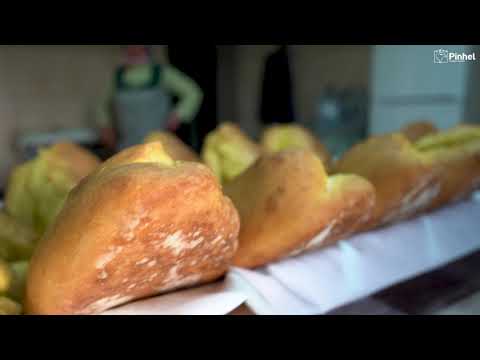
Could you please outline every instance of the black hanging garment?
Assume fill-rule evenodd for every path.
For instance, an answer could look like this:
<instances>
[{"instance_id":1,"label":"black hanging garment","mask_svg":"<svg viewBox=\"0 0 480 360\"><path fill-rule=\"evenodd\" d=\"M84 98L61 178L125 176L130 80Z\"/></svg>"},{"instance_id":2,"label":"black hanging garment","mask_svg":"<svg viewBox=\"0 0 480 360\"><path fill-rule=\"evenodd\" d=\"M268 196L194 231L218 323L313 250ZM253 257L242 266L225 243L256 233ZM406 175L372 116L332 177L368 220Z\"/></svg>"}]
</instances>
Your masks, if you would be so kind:
<instances>
[{"instance_id":1,"label":"black hanging garment","mask_svg":"<svg viewBox=\"0 0 480 360\"><path fill-rule=\"evenodd\" d=\"M217 95L217 49L216 45L182 45L176 46L168 45L168 54L171 64L192 78L199 86L202 90L204 96L202 105L197 115L190 126L180 128L177 134L181 139L199 151L206 135L217 126L217 105L216 101Z\"/></svg>"},{"instance_id":2,"label":"black hanging garment","mask_svg":"<svg viewBox=\"0 0 480 360\"><path fill-rule=\"evenodd\" d=\"M293 90L287 46L282 46L269 57L266 62L262 89L261 110L261 119L264 124L281 123L287 123L295 121L293 101Z\"/></svg>"}]
</instances>

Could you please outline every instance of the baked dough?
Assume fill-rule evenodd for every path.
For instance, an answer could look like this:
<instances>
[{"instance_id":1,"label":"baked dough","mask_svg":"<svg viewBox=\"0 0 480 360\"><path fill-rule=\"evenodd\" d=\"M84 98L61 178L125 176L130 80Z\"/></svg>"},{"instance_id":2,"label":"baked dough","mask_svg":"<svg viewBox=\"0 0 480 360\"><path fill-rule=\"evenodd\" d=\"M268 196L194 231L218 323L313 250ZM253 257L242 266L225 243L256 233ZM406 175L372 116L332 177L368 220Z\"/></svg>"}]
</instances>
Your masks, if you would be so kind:
<instances>
[{"instance_id":1,"label":"baked dough","mask_svg":"<svg viewBox=\"0 0 480 360\"><path fill-rule=\"evenodd\" d=\"M93 174L81 182L70 194L61 212L52 227L36 248L31 261L27 285L25 306L27 314L96 314L131 301L216 280L225 273L237 247L239 224L238 213L229 199L225 197L215 176L205 165L199 163L167 161L161 143L154 142L127 149L106 162Z\"/></svg>"},{"instance_id":2,"label":"baked dough","mask_svg":"<svg viewBox=\"0 0 480 360\"><path fill-rule=\"evenodd\" d=\"M331 165L331 157L326 147L308 130L304 126L291 124L285 125L276 124L269 127L263 132L261 143L264 149L268 152L276 152L291 149L297 149L312 150L319 156L328 172Z\"/></svg>"},{"instance_id":3,"label":"baked dough","mask_svg":"<svg viewBox=\"0 0 480 360\"><path fill-rule=\"evenodd\" d=\"M264 155L251 167L231 182L224 186L225 192L232 200L240 213L241 220L240 243L233 263L240 267L253 268L312 249L316 249L330 245L357 231L362 224L369 221L374 205L374 188L367 180L355 175L339 175L328 177L322 162L313 151L301 150L287 150L276 153Z\"/></svg>"},{"instance_id":4,"label":"baked dough","mask_svg":"<svg viewBox=\"0 0 480 360\"><path fill-rule=\"evenodd\" d=\"M12 173L7 186L5 203L7 212L19 221L32 228L41 236L53 221L60 210L70 190L77 185L79 181L96 169L101 162L97 157L87 150L73 143L59 143L48 148L42 149L34 159L15 168Z\"/></svg>"},{"instance_id":5,"label":"baked dough","mask_svg":"<svg viewBox=\"0 0 480 360\"><path fill-rule=\"evenodd\" d=\"M410 218L428 209L440 191L440 183L438 169L414 147L404 134L396 133L372 137L350 149L337 163L335 167L335 173L354 173L367 179L374 185L376 192L376 203L373 217L363 230L367 230L376 227Z\"/></svg>"},{"instance_id":6,"label":"baked dough","mask_svg":"<svg viewBox=\"0 0 480 360\"><path fill-rule=\"evenodd\" d=\"M207 136L202 151L202 159L214 172L221 182L225 183L232 180L242 173L256 161L261 154L262 150L260 146L254 142L236 125L229 122L222 124Z\"/></svg>"},{"instance_id":7,"label":"baked dough","mask_svg":"<svg viewBox=\"0 0 480 360\"><path fill-rule=\"evenodd\" d=\"M151 142L160 141L168 155L174 160L188 161L193 162L201 162L200 158L195 151L182 141L174 134L167 132L161 132L160 131L151 133L145 140L145 143Z\"/></svg>"},{"instance_id":8,"label":"baked dough","mask_svg":"<svg viewBox=\"0 0 480 360\"><path fill-rule=\"evenodd\" d=\"M421 138L415 145L416 149L422 153L426 158L434 164L440 173L440 190L429 209L436 209L449 203L464 199L469 196L472 192L480 187L480 126L470 125L459 125L457 127Z\"/></svg>"}]
</instances>

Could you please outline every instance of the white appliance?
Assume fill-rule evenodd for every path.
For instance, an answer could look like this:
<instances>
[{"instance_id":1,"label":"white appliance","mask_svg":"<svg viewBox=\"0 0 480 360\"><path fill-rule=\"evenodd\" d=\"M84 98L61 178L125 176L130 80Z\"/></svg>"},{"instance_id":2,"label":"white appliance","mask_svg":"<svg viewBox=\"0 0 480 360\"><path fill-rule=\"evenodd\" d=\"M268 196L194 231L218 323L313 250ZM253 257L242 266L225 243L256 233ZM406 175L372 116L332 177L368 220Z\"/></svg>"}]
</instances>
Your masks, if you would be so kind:
<instances>
[{"instance_id":1,"label":"white appliance","mask_svg":"<svg viewBox=\"0 0 480 360\"><path fill-rule=\"evenodd\" d=\"M398 130L407 124L419 120L428 120L434 122L438 128L444 129L452 126L461 121L476 121L476 119L466 118L476 116L469 105L479 103L471 100L478 94L478 87L473 79L478 76L480 63L478 48L474 46L436 45L391 45L387 46L374 46L373 51L373 60L371 85L370 134L384 133ZM466 54L475 54L477 60L461 62L435 63L433 53L437 50L445 50L449 53Z\"/></svg>"}]
</instances>

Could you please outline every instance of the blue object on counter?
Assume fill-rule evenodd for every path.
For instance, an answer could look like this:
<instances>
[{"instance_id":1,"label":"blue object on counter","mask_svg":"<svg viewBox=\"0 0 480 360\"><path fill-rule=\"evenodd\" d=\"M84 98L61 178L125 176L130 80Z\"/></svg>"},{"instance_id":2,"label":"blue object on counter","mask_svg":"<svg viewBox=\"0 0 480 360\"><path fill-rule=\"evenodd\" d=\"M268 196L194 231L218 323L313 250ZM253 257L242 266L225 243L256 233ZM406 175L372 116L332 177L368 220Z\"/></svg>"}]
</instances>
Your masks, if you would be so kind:
<instances>
[{"instance_id":1,"label":"blue object on counter","mask_svg":"<svg viewBox=\"0 0 480 360\"><path fill-rule=\"evenodd\" d=\"M330 151L334 157L338 157L344 152L358 142L365 138L368 126L368 98L366 91L357 89L349 89L342 91L327 87L318 100L316 106L314 119L310 127Z\"/></svg>"}]
</instances>

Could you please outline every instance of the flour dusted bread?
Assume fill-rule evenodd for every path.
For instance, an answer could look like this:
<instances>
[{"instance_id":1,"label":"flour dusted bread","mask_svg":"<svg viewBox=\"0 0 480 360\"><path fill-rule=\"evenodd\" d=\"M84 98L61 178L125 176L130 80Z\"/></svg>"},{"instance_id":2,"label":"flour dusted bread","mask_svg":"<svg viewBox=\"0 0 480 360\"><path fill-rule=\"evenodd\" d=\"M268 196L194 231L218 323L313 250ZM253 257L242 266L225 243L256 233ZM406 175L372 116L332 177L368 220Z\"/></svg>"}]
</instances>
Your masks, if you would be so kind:
<instances>
[{"instance_id":1,"label":"flour dusted bread","mask_svg":"<svg viewBox=\"0 0 480 360\"><path fill-rule=\"evenodd\" d=\"M166 160L164 151L159 141L128 149L109 160L98 170L79 184L70 194L61 212L53 225L37 247L31 261L27 284L25 307L27 314L96 314L134 300L212 281L224 275L236 249L239 229L239 217L230 200L224 196L216 178L207 167L199 163L177 162Z\"/></svg>"},{"instance_id":2,"label":"flour dusted bread","mask_svg":"<svg viewBox=\"0 0 480 360\"><path fill-rule=\"evenodd\" d=\"M374 227L410 218L428 209L440 191L440 183L438 171L429 160L422 155L402 133L373 137L353 147L337 162L335 170L338 173L350 173L357 174L367 179L374 185L376 192L376 203L373 217L363 230L367 230Z\"/></svg>"},{"instance_id":3,"label":"flour dusted bread","mask_svg":"<svg viewBox=\"0 0 480 360\"><path fill-rule=\"evenodd\" d=\"M161 142L166 152L173 160L177 160L195 162L201 162L200 157L196 154L194 150L187 145L174 134L173 133L157 131L158 132L153 132L145 139L145 143L154 142Z\"/></svg>"},{"instance_id":4,"label":"flour dusted bread","mask_svg":"<svg viewBox=\"0 0 480 360\"><path fill-rule=\"evenodd\" d=\"M321 160L314 152L305 150L286 150L273 154L263 155L255 164L231 182L225 185L225 192L232 200L240 213L241 225L239 248L234 257L234 264L241 267L254 268L286 257L295 255L307 250L325 247L355 232L359 227L370 219L374 203L374 188L369 182L356 175L339 175L328 177Z\"/></svg>"},{"instance_id":5,"label":"flour dusted bread","mask_svg":"<svg viewBox=\"0 0 480 360\"><path fill-rule=\"evenodd\" d=\"M330 169L331 161L331 157L326 147L308 130L303 126L291 124L286 125L280 124L269 126L263 133L261 143L264 149L268 152L273 153L289 149L310 150L315 152L321 159L327 171Z\"/></svg>"},{"instance_id":6,"label":"flour dusted bread","mask_svg":"<svg viewBox=\"0 0 480 360\"><path fill-rule=\"evenodd\" d=\"M455 201L463 199L480 187L480 126L470 125L460 125L454 128L434 134L429 135L422 138L415 143L415 148L425 156L438 170L440 174L440 191L429 208L435 209Z\"/></svg>"}]
</instances>

